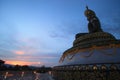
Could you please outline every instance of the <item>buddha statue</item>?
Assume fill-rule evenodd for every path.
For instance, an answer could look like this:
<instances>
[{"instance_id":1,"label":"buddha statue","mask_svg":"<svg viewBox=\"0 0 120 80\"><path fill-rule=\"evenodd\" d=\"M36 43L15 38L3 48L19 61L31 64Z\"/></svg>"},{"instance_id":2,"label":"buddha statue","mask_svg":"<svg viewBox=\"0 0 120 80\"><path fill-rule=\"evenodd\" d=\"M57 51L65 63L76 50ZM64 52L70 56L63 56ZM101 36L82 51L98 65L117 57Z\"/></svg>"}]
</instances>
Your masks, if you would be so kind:
<instances>
[{"instance_id":1,"label":"buddha statue","mask_svg":"<svg viewBox=\"0 0 120 80\"><path fill-rule=\"evenodd\" d=\"M87 6L86 9L85 13L84 13L87 18L88 22L89 20L88 27L89 33L102 32L104 31L101 29L101 25L99 20L96 15L94 11L90 10Z\"/></svg>"}]
</instances>

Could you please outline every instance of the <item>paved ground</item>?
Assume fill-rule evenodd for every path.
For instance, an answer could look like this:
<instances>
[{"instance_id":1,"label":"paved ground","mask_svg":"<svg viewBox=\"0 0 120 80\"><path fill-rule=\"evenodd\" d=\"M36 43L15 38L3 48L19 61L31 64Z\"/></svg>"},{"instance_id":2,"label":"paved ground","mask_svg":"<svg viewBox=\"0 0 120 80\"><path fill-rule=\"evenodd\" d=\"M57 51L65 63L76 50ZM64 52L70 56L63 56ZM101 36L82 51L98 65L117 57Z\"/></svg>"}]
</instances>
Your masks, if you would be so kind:
<instances>
[{"instance_id":1,"label":"paved ground","mask_svg":"<svg viewBox=\"0 0 120 80\"><path fill-rule=\"evenodd\" d=\"M36 76L36 80L53 80L51 76L48 74L47 73L41 74L38 73Z\"/></svg>"},{"instance_id":2,"label":"paved ground","mask_svg":"<svg viewBox=\"0 0 120 80\"><path fill-rule=\"evenodd\" d=\"M51 75L47 73L43 73L29 72L30 71L24 72L19 72L21 71L17 72L19 71L15 72L10 72L12 71L8 72L0 72L0 80L55 80L53 79L52 79Z\"/></svg>"}]
</instances>

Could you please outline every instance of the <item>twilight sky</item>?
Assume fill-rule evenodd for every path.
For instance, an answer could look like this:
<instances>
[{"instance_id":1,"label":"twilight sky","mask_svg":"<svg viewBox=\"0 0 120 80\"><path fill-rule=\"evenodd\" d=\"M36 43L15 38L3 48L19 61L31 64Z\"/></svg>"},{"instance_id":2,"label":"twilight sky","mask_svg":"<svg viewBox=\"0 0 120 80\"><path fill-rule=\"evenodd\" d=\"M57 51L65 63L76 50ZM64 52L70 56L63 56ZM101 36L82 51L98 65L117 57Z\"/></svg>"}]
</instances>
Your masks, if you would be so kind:
<instances>
[{"instance_id":1,"label":"twilight sky","mask_svg":"<svg viewBox=\"0 0 120 80\"><path fill-rule=\"evenodd\" d=\"M109 32L115 36L116 38L120 39L120 0L0 0L0 59L5 60L7 64L14 64L26 65L24 64L38 66L44 65L49 66L53 66L57 65L60 57L65 50L71 47L74 39L75 34L79 33L88 32L87 25L87 20L84 14L86 3L89 7L89 8L95 11L97 15L101 22L102 28L104 31Z\"/></svg>"}]
</instances>

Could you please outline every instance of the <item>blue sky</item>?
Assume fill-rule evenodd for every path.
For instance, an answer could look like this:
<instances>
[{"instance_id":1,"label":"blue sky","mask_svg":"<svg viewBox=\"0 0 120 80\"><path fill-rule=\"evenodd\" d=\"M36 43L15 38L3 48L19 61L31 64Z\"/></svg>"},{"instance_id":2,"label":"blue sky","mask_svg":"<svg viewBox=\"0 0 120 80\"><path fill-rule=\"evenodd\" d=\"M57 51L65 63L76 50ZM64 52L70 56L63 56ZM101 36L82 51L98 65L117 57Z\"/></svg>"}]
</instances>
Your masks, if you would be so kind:
<instances>
[{"instance_id":1,"label":"blue sky","mask_svg":"<svg viewBox=\"0 0 120 80\"><path fill-rule=\"evenodd\" d=\"M86 4L90 7L89 8L95 11L97 15L101 22L102 28L105 32L108 32L112 34L117 38L119 39L120 37L120 11L119 7L120 1L118 0L0 0L0 59L2 59L6 61L6 63L23 65L25 64L39 66L44 65L48 66L52 66L57 65L60 57L65 50L71 47L74 39L75 34L79 33L88 32L87 25L87 20L85 16L84 15Z\"/></svg>"}]
</instances>

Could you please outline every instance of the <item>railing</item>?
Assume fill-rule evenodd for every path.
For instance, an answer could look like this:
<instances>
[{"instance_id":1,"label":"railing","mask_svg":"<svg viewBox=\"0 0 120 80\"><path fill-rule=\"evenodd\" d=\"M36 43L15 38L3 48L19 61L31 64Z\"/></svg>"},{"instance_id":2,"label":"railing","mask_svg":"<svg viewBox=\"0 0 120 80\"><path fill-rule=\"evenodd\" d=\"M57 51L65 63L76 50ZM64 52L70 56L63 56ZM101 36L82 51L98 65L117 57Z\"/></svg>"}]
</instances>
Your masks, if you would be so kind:
<instances>
[{"instance_id":1,"label":"railing","mask_svg":"<svg viewBox=\"0 0 120 80\"><path fill-rule=\"evenodd\" d=\"M55 80L120 80L120 64L97 64L99 65L95 64L93 64L88 65L75 65L57 66L53 68L53 72L52 73Z\"/></svg>"}]
</instances>

